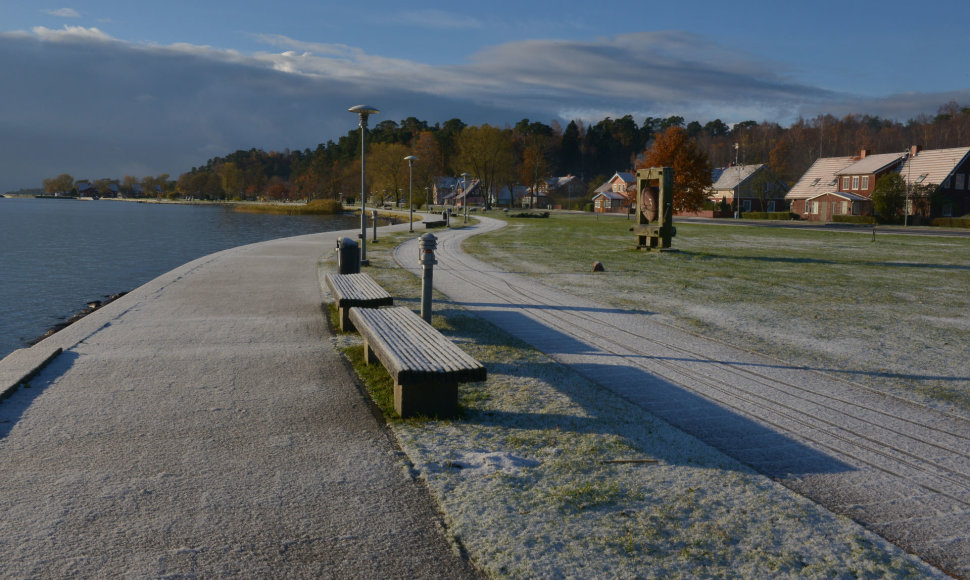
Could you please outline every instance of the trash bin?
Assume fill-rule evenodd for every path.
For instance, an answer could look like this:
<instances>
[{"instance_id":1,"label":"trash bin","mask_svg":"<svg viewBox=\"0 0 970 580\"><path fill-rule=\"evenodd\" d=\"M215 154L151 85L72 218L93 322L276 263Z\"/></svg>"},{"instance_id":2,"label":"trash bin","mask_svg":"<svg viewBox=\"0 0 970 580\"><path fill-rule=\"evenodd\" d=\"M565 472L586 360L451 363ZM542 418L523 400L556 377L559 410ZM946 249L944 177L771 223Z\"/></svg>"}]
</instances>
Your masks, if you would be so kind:
<instances>
[{"instance_id":1,"label":"trash bin","mask_svg":"<svg viewBox=\"0 0 970 580\"><path fill-rule=\"evenodd\" d=\"M345 237L337 239L338 274L347 274L360 273L360 256L358 243L350 238Z\"/></svg>"}]
</instances>

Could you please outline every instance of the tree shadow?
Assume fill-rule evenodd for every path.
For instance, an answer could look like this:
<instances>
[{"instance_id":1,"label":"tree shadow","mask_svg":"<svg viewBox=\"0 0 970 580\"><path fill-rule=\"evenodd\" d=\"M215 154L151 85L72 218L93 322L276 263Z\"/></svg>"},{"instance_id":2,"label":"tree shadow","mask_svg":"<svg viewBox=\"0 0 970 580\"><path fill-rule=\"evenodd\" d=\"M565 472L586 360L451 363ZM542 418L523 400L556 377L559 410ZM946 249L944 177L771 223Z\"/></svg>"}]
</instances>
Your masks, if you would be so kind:
<instances>
[{"instance_id":1,"label":"tree shadow","mask_svg":"<svg viewBox=\"0 0 970 580\"><path fill-rule=\"evenodd\" d=\"M0 439L5 438L22 418L26 412L39 396L53 383L55 379L67 372L79 357L78 353L67 351L58 355L43 368L0 403Z\"/></svg>"},{"instance_id":2,"label":"tree shadow","mask_svg":"<svg viewBox=\"0 0 970 580\"><path fill-rule=\"evenodd\" d=\"M617 394L634 406L692 436L745 465L771 477L780 478L849 471L855 468L782 432L718 404L669 381L639 368L609 364L574 364L567 367ZM624 418L600 415L601 411L593 404L587 404L577 416L559 414L489 410L468 412L464 420L487 426L527 429L556 429L578 433L622 435ZM535 322L519 313L505 313L488 311L487 321L494 323L509 315L522 317L516 323L517 332L525 326L541 327L544 346L555 345L549 352L561 353L563 345L571 345L574 352L590 354L590 347L569 336ZM505 375L549 381L562 367L560 363L520 364L509 362L494 362L487 365L490 375ZM697 464L674 449L653 448L649 451L662 461L674 464ZM553 383L554 387L575 402L580 400L575 394ZM649 394L635 401L628 395L630 388ZM605 383L625 385L624 389L608 388ZM468 340L481 340L468 334Z\"/></svg>"},{"instance_id":3,"label":"tree shadow","mask_svg":"<svg viewBox=\"0 0 970 580\"><path fill-rule=\"evenodd\" d=\"M936 270L947 270L970 271L970 265L899 262L852 260L836 260L816 258L772 256L741 256L703 252L697 252L686 250L681 250L681 254L695 258L733 260L757 262L792 264L810 264L848 266L858 267L917 268Z\"/></svg>"}]
</instances>

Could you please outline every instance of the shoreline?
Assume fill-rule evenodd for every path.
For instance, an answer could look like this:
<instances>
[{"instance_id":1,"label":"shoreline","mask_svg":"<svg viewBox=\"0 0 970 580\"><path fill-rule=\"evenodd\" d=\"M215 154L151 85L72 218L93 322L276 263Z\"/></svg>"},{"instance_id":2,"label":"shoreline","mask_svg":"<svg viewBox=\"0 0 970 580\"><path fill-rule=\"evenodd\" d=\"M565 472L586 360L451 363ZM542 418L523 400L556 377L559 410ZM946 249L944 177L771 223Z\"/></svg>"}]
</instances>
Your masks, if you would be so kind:
<instances>
[{"instance_id":1,"label":"shoreline","mask_svg":"<svg viewBox=\"0 0 970 580\"><path fill-rule=\"evenodd\" d=\"M103 307L128 293L128 291L105 296L103 300L94 300L88 301L85 308L69 317L62 322L57 323L51 327L40 336L26 342L27 347L32 347L53 335Z\"/></svg>"}]
</instances>

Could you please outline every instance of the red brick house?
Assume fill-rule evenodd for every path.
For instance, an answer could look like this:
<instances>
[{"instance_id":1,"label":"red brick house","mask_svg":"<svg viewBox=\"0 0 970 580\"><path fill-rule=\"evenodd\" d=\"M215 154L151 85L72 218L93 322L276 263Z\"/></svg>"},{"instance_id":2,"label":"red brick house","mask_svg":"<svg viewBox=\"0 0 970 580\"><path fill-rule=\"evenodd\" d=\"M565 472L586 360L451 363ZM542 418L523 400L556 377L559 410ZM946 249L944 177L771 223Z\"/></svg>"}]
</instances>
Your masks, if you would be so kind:
<instances>
[{"instance_id":1,"label":"red brick house","mask_svg":"<svg viewBox=\"0 0 970 580\"><path fill-rule=\"evenodd\" d=\"M909 215L957 217L970 213L970 147L923 151L919 146L912 146L908 152L873 155L863 149L858 156L819 158L786 195L792 211L804 219L827 222L837 215L871 215L873 211L871 197L879 178L892 172L898 173L909 186L933 185L937 195L939 207L930 207L930 200L920 197L912 199Z\"/></svg>"},{"instance_id":2,"label":"red brick house","mask_svg":"<svg viewBox=\"0 0 970 580\"><path fill-rule=\"evenodd\" d=\"M594 191L593 201L593 211L597 213L629 213L631 207L636 203L636 177L630 172L618 172Z\"/></svg>"},{"instance_id":3,"label":"red brick house","mask_svg":"<svg viewBox=\"0 0 970 580\"><path fill-rule=\"evenodd\" d=\"M884 175L897 170L906 157L906 153L896 153L873 155L865 149L857 156L819 158L791 189L785 197L789 203L791 212L799 215L804 219L816 221L830 221L834 215L870 215L872 211L871 197L877 180Z\"/></svg>"}]
</instances>

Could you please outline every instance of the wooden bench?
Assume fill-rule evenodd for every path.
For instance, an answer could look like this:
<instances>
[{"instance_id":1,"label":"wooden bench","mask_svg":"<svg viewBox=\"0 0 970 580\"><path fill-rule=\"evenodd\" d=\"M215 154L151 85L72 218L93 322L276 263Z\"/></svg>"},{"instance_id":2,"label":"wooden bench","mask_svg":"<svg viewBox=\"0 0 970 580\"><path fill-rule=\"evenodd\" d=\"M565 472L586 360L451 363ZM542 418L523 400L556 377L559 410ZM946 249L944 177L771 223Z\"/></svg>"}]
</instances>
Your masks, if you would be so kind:
<instances>
[{"instance_id":1,"label":"wooden bench","mask_svg":"<svg viewBox=\"0 0 970 580\"><path fill-rule=\"evenodd\" d=\"M457 411L457 385L462 382L482 381L486 379L486 370L482 364L470 356L410 309L403 307L378 309L350 308L350 319L362 336L365 344L365 360L369 365L376 356L394 380L394 406L401 418L419 415L434 416L454 416Z\"/></svg>"},{"instance_id":2,"label":"wooden bench","mask_svg":"<svg viewBox=\"0 0 970 580\"><path fill-rule=\"evenodd\" d=\"M348 315L349 309L353 307L370 308L378 308L382 306L389 306L393 304L393 298L378 284L368 275L363 273L349 274L341 274L327 273L326 282L336 303L340 320L340 327L342 331L353 330Z\"/></svg>"}]
</instances>

